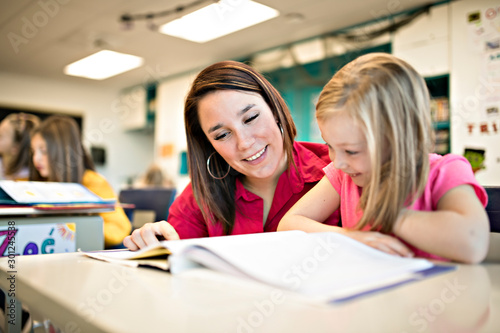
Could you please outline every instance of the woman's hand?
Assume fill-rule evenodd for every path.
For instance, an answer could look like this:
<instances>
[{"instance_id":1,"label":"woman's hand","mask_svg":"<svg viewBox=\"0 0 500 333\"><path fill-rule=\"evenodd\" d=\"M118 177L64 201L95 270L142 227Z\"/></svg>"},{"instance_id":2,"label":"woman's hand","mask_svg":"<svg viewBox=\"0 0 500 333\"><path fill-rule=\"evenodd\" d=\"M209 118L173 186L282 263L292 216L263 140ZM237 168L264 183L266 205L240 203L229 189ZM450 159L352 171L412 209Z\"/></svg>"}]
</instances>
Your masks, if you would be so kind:
<instances>
[{"instance_id":1,"label":"woman's hand","mask_svg":"<svg viewBox=\"0 0 500 333\"><path fill-rule=\"evenodd\" d=\"M353 239L361 242L369 246L387 253L404 257L413 257L414 253L404 244L398 239L392 236L383 234L379 232L371 231L349 231L344 234Z\"/></svg>"},{"instance_id":2,"label":"woman's hand","mask_svg":"<svg viewBox=\"0 0 500 333\"><path fill-rule=\"evenodd\" d=\"M133 231L131 235L127 236L123 241L124 246L133 251L143 248L150 245L159 243L159 238L163 238L166 240L176 240L180 239L178 234L174 228L166 221L159 221L161 222L150 223L146 223L140 228Z\"/></svg>"}]
</instances>

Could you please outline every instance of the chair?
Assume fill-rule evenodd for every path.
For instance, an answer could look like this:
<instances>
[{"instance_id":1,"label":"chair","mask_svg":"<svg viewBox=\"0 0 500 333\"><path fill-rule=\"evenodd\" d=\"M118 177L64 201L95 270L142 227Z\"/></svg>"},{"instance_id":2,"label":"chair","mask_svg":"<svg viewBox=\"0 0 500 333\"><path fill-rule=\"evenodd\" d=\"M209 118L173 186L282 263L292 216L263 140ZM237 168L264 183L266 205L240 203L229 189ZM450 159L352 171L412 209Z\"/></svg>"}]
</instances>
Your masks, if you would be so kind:
<instances>
[{"instance_id":1,"label":"chair","mask_svg":"<svg viewBox=\"0 0 500 333\"><path fill-rule=\"evenodd\" d=\"M124 209L132 223L133 228L138 228L147 222L152 222L164 220L167 220L169 208L175 197L176 193L176 188L141 188L139 189L125 189L120 191L119 198L120 203L127 204L132 204L136 207L132 209L124 208Z\"/></svg>"},{"instance_id":2,"label":"chair","mask_svg":"<svg viewBox=\"0 0 500 333\"><path fill-rule=\"evenodd\" d=\"M486 208L486 211L488 215L490 223L490 232L500 233L500 186L484 186L485 189L488 195L488 204Z\"/></svg>"},{"instance_id":3,"label":"chair","mask_svg":"<svg viewBox=\"0 0 500 333\"><path fill-rule=\"evenodd\" d=\"M488 253L486 257L485 262L500 262L500 186L484 186L485 189L488 195L488 204L486 208L490 224L490 233L489 248Z\"/></svg>"}]
</instances>

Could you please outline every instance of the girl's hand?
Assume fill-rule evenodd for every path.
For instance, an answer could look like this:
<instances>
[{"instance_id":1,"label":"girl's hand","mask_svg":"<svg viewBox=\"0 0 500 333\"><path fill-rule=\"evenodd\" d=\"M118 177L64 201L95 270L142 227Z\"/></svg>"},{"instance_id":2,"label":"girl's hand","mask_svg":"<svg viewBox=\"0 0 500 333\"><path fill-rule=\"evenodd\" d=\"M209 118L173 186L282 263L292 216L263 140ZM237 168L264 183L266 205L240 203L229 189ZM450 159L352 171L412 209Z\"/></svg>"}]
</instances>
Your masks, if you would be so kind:
<instances>
[{"instance_id":1,"label":"girl's hand","mask_svg":"<svg viewBox=\"0 0 500 333\"><path fill-rule=\"evenodd\" d=\"M133 231L131 235L127 236L123 241L124 246L133 251L143 248L150 245L159 243L159 239L172 240L176 240L180 239L178 234L174 228L166 221L159 221L161 222L150 223L146 223L140 228Z\"/></svg>"},{"instance_id":2,"label":"girl's hand","mask_svg":"<svg viewBox=\"0 0 500 333\"><path fill-rule=\"evenodd\" d=\"M386 235L379 232L371 231L349 231L344 234L353 239L361 242L369 246L381 251L385 252L389 254L396 255L404 257L413 257L414 253L404 244L396 238L389 235Z\"/></svg>"}]
</instances>

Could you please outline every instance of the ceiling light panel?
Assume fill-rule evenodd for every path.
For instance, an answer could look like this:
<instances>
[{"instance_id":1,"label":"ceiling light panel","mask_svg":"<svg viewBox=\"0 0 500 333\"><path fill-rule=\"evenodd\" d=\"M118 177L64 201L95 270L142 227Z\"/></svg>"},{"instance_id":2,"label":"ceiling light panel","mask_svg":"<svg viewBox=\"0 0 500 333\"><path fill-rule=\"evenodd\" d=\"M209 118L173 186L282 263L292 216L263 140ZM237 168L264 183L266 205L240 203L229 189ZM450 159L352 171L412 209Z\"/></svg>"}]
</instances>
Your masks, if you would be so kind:
<instances>
[{"instance_id":1,"label":"ceiling light panel","mask_svg":"<svg viewBox=\"0 0 500 333\"><path fill-rule=\"evenodd\" d=\"M278 16L279 12L272 8L250 0L223 0L207 6L164 25L160 27L159 31L165 34L199 43L203 43L249 27L268 20Z\"/></svg>"},{"instance_id":2,"label":"ceiling light panel","mask_svg":"<svg viewBox=\"0 0 500 333\"><path fill-rule=\"evenodd\" d=\"M122 73L133 69L142 66L144 62L144 59L136 56L108 50L102 50L98 52L73 63L68 65L64 68L64 72L66 75L77 76L97 80L102 80Z\"/></svg>"}]
</instances>

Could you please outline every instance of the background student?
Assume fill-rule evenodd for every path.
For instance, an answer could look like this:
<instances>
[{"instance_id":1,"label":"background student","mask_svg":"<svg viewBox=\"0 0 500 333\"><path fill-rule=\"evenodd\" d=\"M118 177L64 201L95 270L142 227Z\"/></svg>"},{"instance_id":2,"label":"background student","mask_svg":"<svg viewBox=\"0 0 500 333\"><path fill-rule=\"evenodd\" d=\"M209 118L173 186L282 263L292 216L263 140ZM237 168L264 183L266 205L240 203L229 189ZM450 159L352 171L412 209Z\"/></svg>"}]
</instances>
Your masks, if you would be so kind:
<instances>
[{"instance_id":1,"label":"background student","mask_svg":"<svg viewBox=\"0 0 500 333\"><path fill-rule=\"evenodd\" d=\"M382 251L403 256L418 256L472 263L480 262L485 256L488 248L489 234L488 220L484 207L488 201L485 191L475 179L470 165L464 157L450 154L445 156L431 154L434 140L430 118L429 97L425 82L411 66L389 54L376 53L359 57L336 73L320 94L316 110L316 115L322 135L330 150L332 161L325 169L325 177L286 214L280 223L278 230L299 229L310 232L329 231L340 232ZM340 206L343 229L321 224Z\"/></svg>"},{"instance_id":2,"label":"background student","mask_svg":"<svg viewBox=\"0 0 500 333\"><path fill-rule=\"evenodd\" d=\"M159 165L153 163L149 166L144 175L137 180L134 184L135 188L161 187L171 188L175 187L173 182L163 171Z\"/></svg>"},{"instance_id":3,"label":"background student","mask_svg":"<svg viewBox=\"0 0 500 333\"><path fill-rule=\"evenodd\" d=\"M38 181L71 182L80 183L97 195L104 199L116 199L116 195L110 185L101 175L96 172L91 158L82 145L79 128L75 120L66 116L51 116L43 121L33 132L31 142L34 168L30 171L30 180ZM131 224L121 207L116 207L114 212L99 213L104 221L104 239L106 248L112 247L121 244L122 240L131 232Z\"/></svg>"},{"instance_id":4,"label":"background student","mask_svg":"<svg viewBox=\"0 0 500 333\"><path fill-rule=\"evenodd\" d=\"M323 175L322 168L329 163L328 150L321 144L294 142L296 129L287 106L278 92L263 76L247 65L232 61L224 61L209 66L196 77L186 98L184 114L191 182L170 207L168 222L149 223L136 230L124 240L124 245L133 250L158 242L156 235L170 239L254 233L275 231L278 223L287 210L319 181ZM325 223L338 224L337 214L325 219Z\"/></svg>"},{"instance_id":5,"label":"background student","mask_svg":"<svg viewBox=\"0 0 500 333\"><path fill-rule=\"evenodd\" d=\"M23 113L11 113L3 119L0 125L0 179L19 180L28 180L29 174L29 166L31 162L30 147L30 133L40 122L39 118L35 115Z\"/></svg>"}]
</instances>

